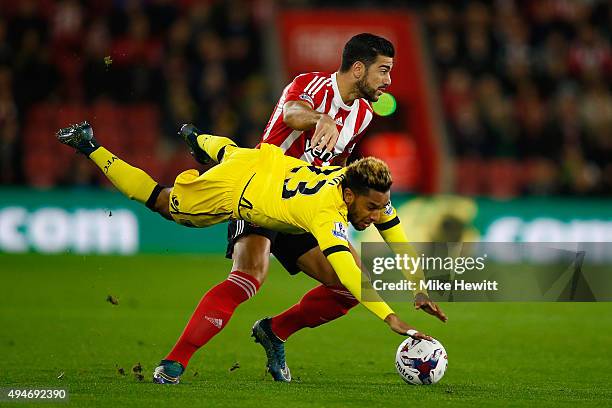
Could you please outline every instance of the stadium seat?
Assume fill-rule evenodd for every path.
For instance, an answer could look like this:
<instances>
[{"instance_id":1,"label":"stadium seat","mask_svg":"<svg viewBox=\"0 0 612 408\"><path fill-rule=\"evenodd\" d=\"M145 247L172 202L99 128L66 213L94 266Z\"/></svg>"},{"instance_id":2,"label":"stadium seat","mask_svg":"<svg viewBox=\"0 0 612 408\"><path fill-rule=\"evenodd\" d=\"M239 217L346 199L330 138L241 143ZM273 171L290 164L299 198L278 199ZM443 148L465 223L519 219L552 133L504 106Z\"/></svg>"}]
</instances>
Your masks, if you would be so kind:
<instances>
[{"instance_id":1,"label":"stadium seat","mask_svg":"<svg viewBox=\"0 0 612 408\"><path fill-rule=\"evenodd\" d=\"M173 185L175 179L178 174L188 169L196 169L203 172L206 168L196 162L188 152L187 148L179 147L165 164L163 174L160 180L166 185Z\"/></svg>"},{"instance_id":2,"label":"stadium seat","mask_svg":"<svg viewBox=\"0 0 612 408\"><path fill-rule=\"evenodd\" d=\"M455 189L457 193L464 195L478 195L483 194L482 177L486 167L481 159L477 158L460 158L455 163Z\"/></svg>"},{"instance_id":3,"label":"stadium seat","mask_svg":"<svg viewBox=\"0 0 612 408\"><path fill-rule=\"evenodd\" d=\"M55 124L56 118L57 107L52 104L43 102L33 105L28 112L27 117L27 123L34 123L38 125L43 124L47 124L51 123Z\"/></svg>"},{"instance_id":4,"label":"stadium seat","mask_svg":"<svg viewBox=\"0 0 612 408\"><path fill-rule=\"evenodd\" d=\"M153 104L141 104L132 106L125 108L126 128L130 135L126 139L126 143L129 150L141 150L150 152L155 149L160 138L160 123L158 110Z\"/></svg>"},{"instance_id":5,"label":"stadium seat","mask_svg":"<svg viewBox=\"0 0 612 408\"><path fill-rule=\"evenodd\" d=\"M29 185L40 188L48 188L58 184L65 173L69 165L69 161L59 159L55 153L47 149L32 149L27 154L24 161L25 173L26 179Z\"/></svg>"},{"instance_id":6,"label":"stadium seat","mask_svg":"<svg viewBox=\"0 0 612 408\"><path fill-rule=\"evenodd\" d=\"M417 147L410 135L404 133L388 132L379 133L363 141L361 148L364 154L378 157L387 162L393 175L393 187L394 191L413 191L418 187L420 166Z\"/></svg>"},{"instance_id":7,"label":"stadium seat","mask_svg":"<svg viewBox=\"0 0 612 408\"><path fill-rule=\"evenodd\" d=\"M126 146L125 142L128 137L125 120L124 110L119 106L112 102L107 100L102 100L97 102L92 106L90 114L90 120L93 127L95 136L106 148L115 153L121 155L125 152Z\"/></svg>"},{"instance_id":8,"label":"stadium seat","mask_svg":"<svg viewBox=\"0 0 612 408\"><path fill-rule=\"evenodd\" d=\"M78 123L83 121L88 118L88 110L81 105L73 104L67 104L65 105L59 105L55 113L57 120L58 127L64 127L74 123Z\"/></svg>"},{"instance_id":9,"label":"stadium seat","mask_svg":"<svg viewBox=\"0 0 612 408\"><path fill-rule=\"evenodd\" d=\"M496 198L509 198L517 196L520 192L523 179L521 166L517 161L510 159L492 159L487 164L487 171L484 173L486 178L487 192L492 196Z\"/></svg>"}]
</instances>

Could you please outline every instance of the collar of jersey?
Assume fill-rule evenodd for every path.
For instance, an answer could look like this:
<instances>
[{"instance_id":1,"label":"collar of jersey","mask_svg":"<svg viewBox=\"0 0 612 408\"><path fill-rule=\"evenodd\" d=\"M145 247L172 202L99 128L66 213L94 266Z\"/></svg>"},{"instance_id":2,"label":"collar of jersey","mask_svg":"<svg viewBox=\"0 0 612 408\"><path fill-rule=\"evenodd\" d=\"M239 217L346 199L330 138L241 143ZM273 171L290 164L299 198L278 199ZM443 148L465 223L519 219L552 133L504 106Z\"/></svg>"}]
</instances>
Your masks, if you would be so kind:
<instances>
[{"instance_id":1,"label":"collar of jersey","mask_svg":"<svg viewBox=\"0 0 612 408\"><path fill-rule=\"evenodd\" d=\"M335 186L334 197L336 201L335 204L336 204L336 208L340 214L344 217L344 221L347 221L348 217L348 208L346 204L343 199L343 190L341 185Z\"/></svg>"},{"instance_id":2,"label":"collar of jersey","mask_svg":"<svg viewBox=\"0 0 612 408\"><path fill-rule=\"evenodd\" d=\"M350 106L346 105L343 100L340 93L337 82L336 75L337 77L337 72L334 72L331 76L331 81L334 92L334 99L336 102L342 109L347 110L351 110L355 104L355 103L359 103L357 99L354 100L352 105Z\"/></svg>"}]
</instances>

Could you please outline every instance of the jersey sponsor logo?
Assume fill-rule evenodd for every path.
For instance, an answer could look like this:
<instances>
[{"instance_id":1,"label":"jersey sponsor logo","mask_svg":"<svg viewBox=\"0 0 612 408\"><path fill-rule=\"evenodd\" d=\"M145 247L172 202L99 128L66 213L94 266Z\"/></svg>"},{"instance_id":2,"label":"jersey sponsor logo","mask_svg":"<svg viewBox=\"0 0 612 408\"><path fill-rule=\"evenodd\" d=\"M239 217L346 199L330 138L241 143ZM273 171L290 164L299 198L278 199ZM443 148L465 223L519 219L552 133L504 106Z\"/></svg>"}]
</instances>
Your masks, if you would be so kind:
<instances>
[{"instance_id":1,"label":"jersey sponsor logo","mask_svg":"<svg viewBox=\"0 0 612 408\"><path fill-rule=\"evenodd\" d=\"M312 146L310 139L306 139L305 148L305 153L310 153L313 157L321 159L324 162L329 162L339 154L332 152L328 152L323 149L317 148L316 146Z\"/></svg>"},{"instance_id":2,"label":"jersey sponsor logo","mask_svg":"<svg viewBox=\"0 0 612 408\"><path fill-rule=\"evenodd\" d=\"M393 213L393 207L391 203L391 201L389 201L386 205L384 210L384 214L387 215L392 215Z\"/></svg>"},{"instance_id":3,"label":"jersey sponsor logo","mask_svg":"<svg viewBox=\"0 0 612 408\"><path fill-rule=\"evenodd\" d=\"M340 222L335 222L334 225L334 229L332 230L332 234L337 237L348 241L347 227L344 223Z\"/></svg>"},{"instance_id":4,"label":"jersey sponsor logo","mask_svg":"<svg viewBox=\"0 0 612 408\"><path fill-rule=\"evenodd\" d=\"M118 160L118 158L117 157L113 155L107 162L103 169L103 170L105 174L108 173L110 167L114 161Z\"/></svg>"},{"instance_id":5,"label":"jersey sponsor logo","mask_svg":"<svg viewBox=\"0 0 612 408\"><path fill-rule=\"evenodd\" d=\"M311 96L305 93L301 93L303 94L299 95L299 98L308 102L314 105L314 101Z\"/></svg>"}]
</instances>

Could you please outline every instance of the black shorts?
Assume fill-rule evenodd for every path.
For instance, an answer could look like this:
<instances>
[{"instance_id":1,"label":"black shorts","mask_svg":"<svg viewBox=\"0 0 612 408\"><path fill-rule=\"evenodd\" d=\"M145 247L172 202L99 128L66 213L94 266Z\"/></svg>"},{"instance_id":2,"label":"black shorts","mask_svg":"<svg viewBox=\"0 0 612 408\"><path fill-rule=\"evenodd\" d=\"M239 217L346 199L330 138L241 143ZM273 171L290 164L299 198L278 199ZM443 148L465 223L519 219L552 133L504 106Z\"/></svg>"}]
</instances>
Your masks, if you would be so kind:
<instances>
[{"instance_id":1,"label":"black shorts","mask_svg":"<svg viewBox=\"0 0 612 408\"><path fill-rule=\"evenodd\" d=\"M301 270L297 265L298 258L310 250L317 247L318 243L312 234L308 233L300 234L287 234L274 231L260 227L242 220L233 220L228 223L228 243L226 253L226 258L231 259L233 254L233 249L237 240L243 236L254 234L260 235L268 238L271 242L271 251L287 271L292 275L298 274Z\"/></svg>"}]
</instances>

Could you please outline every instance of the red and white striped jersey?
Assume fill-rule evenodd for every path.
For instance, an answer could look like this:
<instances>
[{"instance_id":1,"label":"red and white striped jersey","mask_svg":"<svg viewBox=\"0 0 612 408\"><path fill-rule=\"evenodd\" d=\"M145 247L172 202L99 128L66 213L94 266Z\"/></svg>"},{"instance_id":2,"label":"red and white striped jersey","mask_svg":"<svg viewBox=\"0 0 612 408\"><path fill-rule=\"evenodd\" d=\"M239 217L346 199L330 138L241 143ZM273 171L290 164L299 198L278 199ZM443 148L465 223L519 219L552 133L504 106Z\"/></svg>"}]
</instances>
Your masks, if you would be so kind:
<instances>
[{"instance_id":1,"label":"red and white striped jersey","mask_svg":"<svg viewBox=\"0 0 612 408\"><path fill-rule=\"evenodd\" d=\"M312 72L297 76L284 90L266 127L262 138L262 142L276 145L282 148L286 155L292 156L303 160L315 165L329 165L332 159L339 157L343 158L348 156L372 119L372 109L368 101L364 99L356 99L350 107L344 103L340 95L335 73ZM289 101L303 101L307 103L318 112L325 113L335 120L340 135L333 152L327 152L313 147L310 142L315 129L303 131L291 129L283 121L283 105Z\"/></svg>"}]
</instances>

